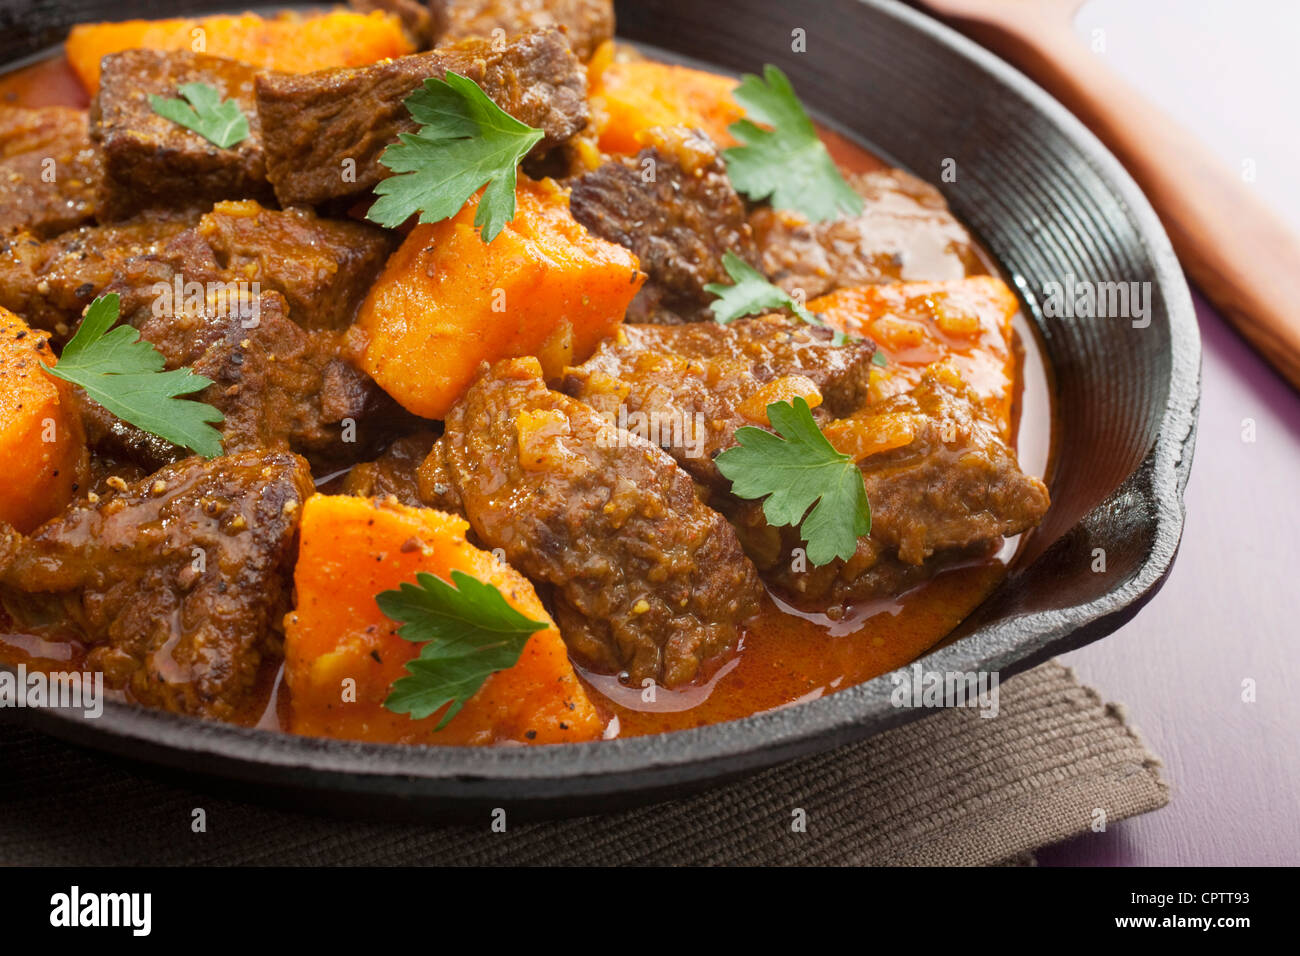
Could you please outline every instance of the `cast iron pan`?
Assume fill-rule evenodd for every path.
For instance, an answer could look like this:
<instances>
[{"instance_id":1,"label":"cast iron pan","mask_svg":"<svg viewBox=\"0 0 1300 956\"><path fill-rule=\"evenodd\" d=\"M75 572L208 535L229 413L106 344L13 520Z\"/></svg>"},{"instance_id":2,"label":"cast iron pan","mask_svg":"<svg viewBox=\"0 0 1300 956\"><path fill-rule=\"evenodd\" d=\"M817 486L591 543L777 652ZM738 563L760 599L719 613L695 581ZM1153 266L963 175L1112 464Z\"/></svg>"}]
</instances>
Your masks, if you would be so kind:
<instances>
[{"instance_id":1,"label":"cast iron pan","mask_svg":"<svg viewBox=\"0 0 1300 956\"><path fill-rule=\"evenodd\" d=\"M1166 236L1148 203L1113 157L1063 108L1016 71L953 32L897 3L830 0L796 7L782 0L639 0L618 4L620 36L736 72L756 71L769 61L786 70L806 104L890 161L942 186L952 205L1013 278L1054 370L1059 449L1051 488L1053 507L1002 585L946 643L922 659L925 667L943 671L1000 671L1003 677L1109 634L1133 616L1159 588L1175 558L1183 522L1182 496L1190 468L1199 392L1199 338L1187 286ZM540 748L399 747L313 739L204 722L118 704L92 722L57 711L14 711L50 734L265 800L353 813L428 818L464 817L499 805L524 816L585 814L665 798L880 732L922 713L891 706L889 678L881 678L819 700L733 722L666 735ZM58 42L75 21L159 16L157 5L139 0L0 3L0 63L13 63ZM1097 281L1152 283L1151 326L1136 330L1127 319L1044 319L1040 305L1042 284L1072 275ZM230 2L186 0L169 6L168 15L230 7ZM956 160L957 181L939 183L943 160ZM1096 547L1106 549L1106 574L1091 571ZM806 52L792 52L792 30L806 30Z\"/></svg>"}]
</instances>

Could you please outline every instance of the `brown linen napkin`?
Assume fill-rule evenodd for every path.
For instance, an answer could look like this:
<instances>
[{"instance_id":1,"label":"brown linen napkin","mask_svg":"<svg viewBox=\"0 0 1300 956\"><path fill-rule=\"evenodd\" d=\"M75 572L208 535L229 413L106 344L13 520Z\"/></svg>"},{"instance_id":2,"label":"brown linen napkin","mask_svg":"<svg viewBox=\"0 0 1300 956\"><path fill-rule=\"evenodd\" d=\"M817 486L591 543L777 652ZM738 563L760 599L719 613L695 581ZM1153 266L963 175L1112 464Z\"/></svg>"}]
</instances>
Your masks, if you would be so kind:
<instances>
[{"instance_id":1,"label":"brown linen napkin","mask_svg":"<svg viewBox=\"0 0 1300 956\"><path fill-rule=\"evenodd\" d=\"M1118 711L1053 661L1006 681L1000 689L1000 716L988 720L973 709L948 710L830 753L776 767L711 792L656 806L604 816L540 823L511 823L503 834L483 826L423 826L347 821L261 808L141 777L131 767L15 727L0 726L0 864L123 865L127 864L396 865L429 864L787 864L968 865L1033 863L1028 851L1090 830L1099 808L1107 824L1166 805L1169 788L1156 771L1160 761L1146 749ZM206 812L207 833L192 834L189 821L196 806ZM806 832L791 832L797 807L806 813Z\"/></svg>"}]
</instances>

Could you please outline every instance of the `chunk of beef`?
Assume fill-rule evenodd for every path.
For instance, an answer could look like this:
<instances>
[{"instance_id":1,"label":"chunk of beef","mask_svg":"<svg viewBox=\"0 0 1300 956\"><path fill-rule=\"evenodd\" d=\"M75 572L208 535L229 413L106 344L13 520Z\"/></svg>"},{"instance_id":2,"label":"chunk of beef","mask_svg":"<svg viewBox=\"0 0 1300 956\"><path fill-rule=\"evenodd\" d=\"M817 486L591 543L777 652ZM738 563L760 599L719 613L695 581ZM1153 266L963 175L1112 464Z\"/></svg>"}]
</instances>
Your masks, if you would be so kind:
<instances>
[{"instance_id":1,"label":"chunk of beef","mask_svg":"<svg viewBox=\"0 0 1300 956\"><path fill-rule=\"evenodd\" d=\"M1035 526L1049 507L1048 493L1040 479L1022 473L1013 450L1003 441L998 425L974 393L948 366L936 365L926 372L917 388L882 401L833 426L861 432L861 445L886 448L859 461L872 511L871 533L859 540L856 554L846 562L837 560L821 568L806 568L793 560L792 549L800 543L789 530L768 528L757 502L746 502L727 509L751 555L770 584L801 603L842 604L887 594L927 577L954 558L992 550L1003 536L1018 534Z\"/></svg>"},{"instance_id":2,"label":"chunk of beef","mask_svg":"<svg viewBox=\"0 0 1300 956\"><path fill-rule=\"evenodd\" d=\"M213 250L197 228L180 233L160 255L130 258L107 290L121 296L121 316L163 355L166 368L190 367L215 382L195 397L218 408L227 417L220 425L227 452L251 448L289 449L304 455L321 469L346 465L374 454L398 430L410 428L415 420L343 357L343 330L303 328L290 319L284 295L276 291L264 291L215 266ZM97 451L152 469L187 453L122 421L82 395L83 414L88 440Z\"/></svg>"},{"instance_id":3,"label":"chunk of beef","mask_svg":"<svg viewBox=\"0 0 1300 956\"><path fill-rule=\"evenodd\" d=\"M882 402L854 416L853 426L877 431L904 420L913 432L908 445L869 456L860 463L873 509L873 537L878 544L897 551L904 562L917 565L938 551L1021 533L1039 522L1049 503L1044 483L1020 470L1014 451L1003 441L1000 430L971 389L949 368L938 365L925 374L917 388Z\"/></svg>"},{"instance_id":4,"label":"chunk of beef","mask_svg":"<svg viewBox=\"0 0 1300 956\"><path fill-rule=\"evenodd\" d=\"M56 338L67 338L86 306L121 274L131 259L161 255L168 242L197 221L197 215L159 214L105 226L84 226L44 241L27 232L7 238L0 237L0 305L24 317L33 326L55 333Z\"/></svg>"},{"instance_id":5,"label":"chunk of beef","mask_svg":"<svg viewBox=\"0 0 1300 956\"><path fill-rule=\"evenodd\" d=\"M218 199L271 198L253 84L258 68L235 60L187 51L132 49L103 57L99 91L91 107L91 135L103 152L105 208L108 217L123 218L146 208L209 204ZM226 149L153 111L149 97L180 98L179 86L201 82L215 88L223 100L233 100L248 120L249 136Z\"/></svg>"},{"instance_id":6,"label":"chunk of beef","mask_svg":"<svg viewBox=\"0 0 1300 956\"><path fill-rule=\"evenodd\" d=\"M764 271L772 281L790 293L800 290L810 299L841 287L907 280L946 280L984 272L968 232L951 214L940 192L932 186L899 170L884 170L854 176L848 181L865 200L866 206L860 215L812 225L796 213L761 206L751 217Z\"/></svg>"},{"instance_id":7,"label":"chunk of beef","mask_svg":"<svg viewBox=\"0 0 1300 956\"><path fill-rule=\"evenodd\" d=\"M382 401L382 393L366 378L340 357L340 341L332 332L306 332L286 317L283 301L276 293L264 293L257 301L240 300L238 309L206 309L197 314L182 310L145 318L139 325L142 337L154 344L164 356L168 367L189 366L215 383L197 396L220 409L227 418L221 426L227 449L289 447L319 462L336 462L354 457L357 451L345 440L343 421L363 422ZM256 327L246 328L247 306L257 305Z\"/></svg>"},{"instance_id":8,"label":"chunk of beef","mask_svg":"<svg viewBox=\"0 0 1300 956\"><path fill-rule=\"evenodd\" d=\"M0 241L24 231L45 239L93 220L98 206L102 170L99 156L89 138L86 111L63 107L24 108L0 105Z\"/></svg>"},{"instance_id":9,"label":"chunk of beef","mask_svg":"<svg viewBox=\"0 0 1300 956\"><path fill-rule=\"evenodd\" d=\"M289 449L304 455L320 468L336 467L370 455L396 429L411 425L412 420L367 377L342 358L341 333L325 330L304 330L287 317L283 296L271 291L254 296L237 286L226 293L210 296L201 303L149 300L129 317L133 325L164 357L167 369L188 366L214 383L195 397L218 408L226 418L219 426L227 453L252 448ZM88 439L96 447L151 467L183 455L183 451L145 436L86 399L85 416ZM127 290L123 301L131 301L136 290ZM202 276L203 272L189 270L185 276Z\"/></svg>"},{"instance_id":10,"label":"chunk of beef","mask_svg":"<svg viewBox=\"0 0 1300 956\"><path fill-rule=\"evenodd\" d=\"M649 278L629 308L629 322L691 322L712 320L710 305L716 298L704 288L709 283L732 283L723 265L723 256L729 250L754 265L759 260L743 202L731 185L717 149L703 133L683 128L651 130L652 143L634 156L615 159L575 179L569 204L575 219L598 236L632 249Z\"/></svg>"},{"instance_id":11,"label":"chunk of beef","mask_svg":"<svg viewBox=\"0 0 1300 956\"><path fill-rule=\"evenodd\" d=\"M221 202L201 218L194 213L148 214L116 224L83 227L42 243L26 234L0 240L0 304L25 317L30 323L66 337L86 305L110 285L130 299L151 300L159 295L152 284L180 282L183 296L185 281L223 278L283 294L295 322L308 329L339 329L347 327L392 247L387 233L362 223L321 218L307 209L269 210L251 201ZM133 311L138 305L124 301L123 313Z\"/></svg>"},{"instance_id":12,"label":"chunk of beef","mask_svg":"<svg viewBox=\"0 0 1300 956\"><path fill-rule=\"evenodd\" d=\"M341 68L294 76L263 74L256 81L257 101L265 138L267 172L281 204L313 203L364 193L389 174L378 158L401 134L418 128L402 101L429 77L443 77L448 69L472 79L508 114L546 133L533 152L540 154L567 140L588 122L585 71L558 31L550 30L518 36L501 45L485 39L466 39L454 45L356 68Z\"/></svg>"},{"instance_id":13,"label":"chunk of beef","mask_svg":"<svg viewBox=\"0 0 1300 956\"><path fill-rule=\"evenodd\" d=\"M613 37L615 18L613 0L431 0L431 6L441 11L447 22L438 42L445 43L469 37L494 37L510 36L526 31L556 27L563 32L576 55L585 63L601 43Z\"/></svg>"},{"instance_id":14,"label":"chunk of beef","mask_svg":"<svg viewBox=\"0 0 1300 956\"><path fill-rule=\"evenodd\" d=\"M360 222L319 218L310 209L267 210L254 201L219 203L198 222L197 231L211 251L210 266L248 283L258 283L263 288L282 293L295 323L307 329L341 329L350 325L366 293L394 247L387 232Z\"/></svg>"},{"instance_id":15,"label":"chunk of beef","mask_svg":"<svg viewBox=\"0 0 1300 956\"><path fill-rule=\"evenodd\" d=\"M896 592L929 576L953 558L989 550L1002 536L1020 533L1037 524L1049 502L1042 482L1021 472L993 414L948 366L935 366L923 374L918 387L874 405L866 405L873 350L869 342L830 345L822 330L770 315L726 325L626 326L581 366L565 370L564 389L616 423L648 433L710 492L710 502L734 523L746 550L769 584L798 602L818 606L850 602ZM838 448L883 449L860 460L873 513L871 534L861 539L855 557L816 569L794 559L794 549L803 545L793 529L769 527L758 502L736 500L712 459L734 443L734 430L745 425L767 426L764 412L773 384L798 376L824 399L813 414Z\"/></svg>"},{"instance_id":16,"label":"chunk of beef","mask_svg":"<svg viewBox=\"0 0 1300 956\"><path fill-rule=\"evenodd\" d=\"M761 593L759 579L725 520L700 502L690 479L660 448L609 425L587 405L546 388L536 359L503 361L480 377L448 415L435 469L444 467L477 538L488 548L501 548L512 565L538 583L552 587L556 619L568 645L579 658L605 671L625 670L635 683L650 677L669 687L692 681L704 661L735 645L740 623L757 611Z\"/></svg>"},{"instance_id":17,"label":"chunk of beef","mask_svg":"<svg viewBox=\"0 0 1300 956\"><path fill-rule=\"evenodd\" d=\"M411 506L423 505L419 481L420 466L429 456L436 440L436 435L426 430L396 439L375 461L358 463L350 469L344 480L342 489L344 493L369 498L395 496L401 503ZM457 506L446 510L460 512Z\"/></svg>"},{"instance_id":18,"label":"chunk of beef","mask_svg":"<svg viewBox=\"0 0 1300 956\"><path fill-rule=\"evenodd\" d=\"M756 378L763 383L794 375L807 377L817 386L829 412L838 417L858 410L867 400L875 346L870 340L850 339L837 344L830 329L773 314L737 320L724 326L715 324L673 329L650 326L639 327L629 332L630 339L643 347L673 352L691 359L707 359L733 356L749 364Z\"/></svg>"},{"instance_id":19,"label":"chunk of beef","mask_svg":"<svg viewBox=\"0 0 1300 956\"><path fill-rule=\"evenodd\" d=\"M417 471L417 489L422 503L446 512L465 516L465 506L450 472L446 454L449 442L440 441L435 443ZM469 538L473 543L482 544L475 536L472 527L469 533Z\"/></svg>"},{"instance_id":20,"label":"chunk of beef","mask_svg":"<svg viewBox=\"0 0 1300 956\"><path fill-rule=\"evenodd\" d=\"M699 482L725 492L729 487L712 462L717 453L734 444L734 430L745 425L766 425L765 407L782 383L796 385L803 395L813 390L823 397L819 417L851 413L866 401L874 348L867 340L852 340L836 346L829 330L773 315L736 321L727 325L700 323L674 326L624 325L616 336L604 341L589 361L565 371L563 390L587 402L611 420L656 442Z\"/></svg>"},{"instance_id":21,"label":"chunk of beef","mask_svg":"<svg viewBox=\"0 0 1300 956\"><path fill-rule=\"evenodd\" d=\"M10 529L0 530L0 589L22 602L57 601L91 648L85 666L105 674L106 682L144 704L183 713L229 720L247 702L263 659L280 655L280 622L289 605L295 536L301 504L314 490L306 461L292 455L256 453L212 459L189 458L131 485L123 484L112 498L84 499L25 539Z\"/></svg>"}]
</instances>

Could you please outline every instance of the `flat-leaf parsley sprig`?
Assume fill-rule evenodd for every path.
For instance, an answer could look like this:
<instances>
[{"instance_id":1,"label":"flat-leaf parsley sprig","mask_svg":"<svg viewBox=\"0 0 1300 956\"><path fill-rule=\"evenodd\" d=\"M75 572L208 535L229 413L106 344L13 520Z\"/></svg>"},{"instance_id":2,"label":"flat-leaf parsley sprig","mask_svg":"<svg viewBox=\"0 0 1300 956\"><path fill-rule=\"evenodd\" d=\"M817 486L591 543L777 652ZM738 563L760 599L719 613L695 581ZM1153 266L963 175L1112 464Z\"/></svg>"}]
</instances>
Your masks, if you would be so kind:
<instances>
[{"instance_id":1,"label":"flat-leaf parsley sprig","mask_svg":"<svg viewBox=\"0 0 1300 956\"><path fill-rule=\"evenodd\" d=\"M485 187L474 221L485 244L495 238L516 213L517 166L545 133L518 121L497 106L472 80L448 70L445 79L429 78L403 102L411 115L421 126L416 132L399 134L399 142L386 149L379 161L395 174L374 186L377 198L366 217L391 229L418 213L420 223L437 222L454 216L478 190Z\"/></svg>"},{"instance_id":2,"label":"flat-leaf parsley sprig","mask_svg":"<svg viewBox=\"0 0 1300 956\"><path fill-rule=\"evenodd\" d=\"M717 322L725 324L745 316L764 314L774 310L787 309L806 323L830 328L833 333L833 344L840 345L846 341L844 334L829 324L779 287L768 281L764 275L733 252L727 251L723 257L723 265L734 284L708 283L704 290L718 298L710 307Z\"/></svg>"},{"instance_id":3,"label":"flat-leaf parsley sprig","mask_svg":"<svg viewBox=\"0 0 1300 956\"><path fill-rule=\"evenodd\" d=\"M725 324L745 316L761 314L775 310L788 309L804 321L811 324L823 324L820 319L782 289L768 281L766 277L734 252L726 251L723 257L723 265L733 284L710 283L705 285L704 290L718 298L710 306L717 322Z\"/></svg>"},{"instance_id":4,"label":"flat-leaf parsley sprig","mask_svg":"<svg viewBox=\"0 0 1300 956\"><path fill-rule=\"evenodd\" d=\"M406 662L407 675L395 680L383 706L392 712L409 714L412 719L423 719L448 706L436 729L442 729L493 673L515 666L530 636L550 625L530 619L508 604L499 589L458 570L452 570L450 583L429 572L418 573L415 584L403 582L397 590L384 591L375 597L382 613L401 624L397 633L403 639L422 644L418 656Z\"/></svg>"},{"instance_id":5,"label":"flat-leaf parsley sprig","mask_svg":"<svg viewBox=\"0 0 1300 956\"><path fill-rule=\"evenodd\" d=\"M197 82L180 85L178 91L184 99L168 98L151 94L148 102L155 113L196 133L221 148L231 148L251 135L248 120L234 100L222 100L219 91L211 85Z\"/></svg>"},{"instance_id":6,"label":"flat-leaf parsley sprig","mask_svg":"<svg viewBox=\"0 0 1300 956\"><path fill-rule=\"evenodd\" d=\"M764 69L764 77L746 74L732 96L746 111L746 118L729 125L729 132L743 144L724 150L729 178L736 190L754 201L770 200L774 208L798 211L814 222L836 219L841 216L861 213L865 201L851 188L840 173L783 71L769 63Z\"/></svg>"},{"instance_id":7,"label":"flat-leaf parsley sprig","mask_svg":"<svg viewBox=\"0 0 1300 956\"><path fill-rule=\"evenodd\" d=\"M806 545L807 558L815 567L827 564L837 557L847 561L855 552L858 538L870 532L871 515L862 473L851 457L836 450L819 428L805 399L796 396L792 403L776 402L767 405L767 414L776 434L755 426L744 426L734 432L738 444L720 453L715 459L719 472L732 483L732 492L742 499L763 499L763 513L769 525L797 527Z\"/></svg>"},{"instance_id":8,"label":"flat-leaf parsley sprig","mask_svg":"<svg viewBox=\"0 0 1300 956\"><path fill-rule=\"evenodd\" d=\"M222 434L208 423L223 421L222 412L200 401L178 398L207 388L213 381L186 368L164 371L165 359L149 342L141 339L137 330L127 325L114 327L119 315L119 295L113 292L96 298L88 307L81 324L62 352L56 365L44 367L47 373L84 388L88 396L119 418L176 445L190 449L208 458L222 454Z\"/></svg>"}]
</instances>

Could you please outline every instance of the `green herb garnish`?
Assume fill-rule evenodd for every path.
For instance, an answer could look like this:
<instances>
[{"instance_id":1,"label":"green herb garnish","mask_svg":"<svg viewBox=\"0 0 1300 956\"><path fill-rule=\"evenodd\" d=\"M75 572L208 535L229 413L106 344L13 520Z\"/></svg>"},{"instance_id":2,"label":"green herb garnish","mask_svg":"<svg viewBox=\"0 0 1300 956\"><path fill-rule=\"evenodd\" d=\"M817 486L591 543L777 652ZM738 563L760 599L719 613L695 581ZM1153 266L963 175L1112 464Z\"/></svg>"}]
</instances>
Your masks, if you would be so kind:
<instances>
[{"instance_id":1,"label":"green herb garnish","mask_svg":"<svg viewBox=\"0 0 1300 956\"><path fill-rule=\"evenodd\" d=\"M719 298L710 305L717 322L725 324L745 316L761 314L775 310L788 309L809 324L822 324L820 320L781 288L769 282L764 275L733 252L724 253L723 266L733 281L731 285L712 283L704 285L705 291Z\"/></svg>"},{"instance_id":2,"label":"green herb garnish","mask_svg":"<svg viewBox=\"0 0 1300 956\"><path fill-rule=\"evenodd\" d=\"M544 133L515 119L498 107L473 81L448 70L445 80L430 78L403 102L420 127L416 132L399 134L400 143L389 146L379 161L396 175L378 182L373 192L379 197L366 216L384 227L394 228L418 212L421 224L452 218L479 189L486 186L474 219L484 242L490 242L515 215L517 167L533 146L543 138Z\"/></svg>"},{"instance_id":3,"label":"green herb garnish","mask_svg":"<svg viewBox=\"0 0 1300 956\"><path fill-rule=\"evenodd\" d=\"M841 175L783 71L771 64L764 67L764 78L746 74L732 96L745 110L748 117L730 125L729 132L744 144L724 150L729 178L736 190L755 202L769 199L775 208L798 211L815 223L861 212L865 203Z\"/></svg>"},{"instance_id":4,"label":"green herb garnish","mask_svg":"<svg viewBox=\"0 0 1300 956\"><path fill-rule=\"evenodd\" d=\"M793 403L775 402L767 406L768 418L777 434L758 427L744 426L735 431L737 445L722 452L714 459L721 474L732 482L732 492L742 499L763 499L763 512L770 526L797 526L806 546L807 559L815 566L825 565L837 557L847 560L855 553L858 538L870 532L871 516L862 473L851 457L837 451L818 427L804 398L795 396Z\"/></svg>"},{"instance_id":5,"label":"green herb garnish","mask_svg":"<svg viewBox=\"0 0 1300 956\"><path fill-rule=\"evenodd\" d=\"M50 374L84 388L88 396L121 419L169 442L210 458L222 454L222 434L208 423L223 421L222 412L202 402L177 398L207 388L213 381L186 368L164 371L164 357L148 342L140 339L138 331L127 325L114 327L119 315L119 297L115 292L98 297L90 304L77 331L64 348L56 365L45 368Z\"/></svg>"},{"instance_id":6,"label":"green herb garnish","mask_svg":"<svg viewBox=\"0 0 1300 956\"><path fill-rule=\"evenodd\" d=\"M845 337L842 332L830 326L781 288L769 282L764 275L737 255L729 251L723 255L723 266L733 281L732 285L713 283L704 285L705 291L719 298L710 305L716 321L725 324L745 316L763 314L774 310L787 309L806 323L832 328L834 344L843 344Z\"/></svg>"},{"instance_id":7,"label":"green herb garnish","mask_svg":"<svg viewBox=\"0 0 1300 956\"><path fill-rule=\"evenodd\" d=\"M544 622L533 621L509 605L497 588L460 571L451 571L452 584L428 572L417 573L417 584L402 583L399 590L383 591L375 599L384 615L402 624L397 633L402 639L423 644L417 657L406 663L407 675L395 681L383 706L390 711L409 714L412 719L424 719L450 703L437 728L442 729L492 673L515 666L530 635L549 626Z\"/></svg>"},{"instance_id":8,"label":"green herb garnish","mask_svg":"<svg viewBox=\"0 0 1300 956\"><path fill-rule=\"evenodd\" d=\"M222 100L218 89L207 84L198 82L179 85L178 91L184 99L166 98L156 95L149 95L149 103L155 113L196 133L221 148L228 148L247 138L250 133L248 120L234 100Z\"/></svg>"}]
</instances>

